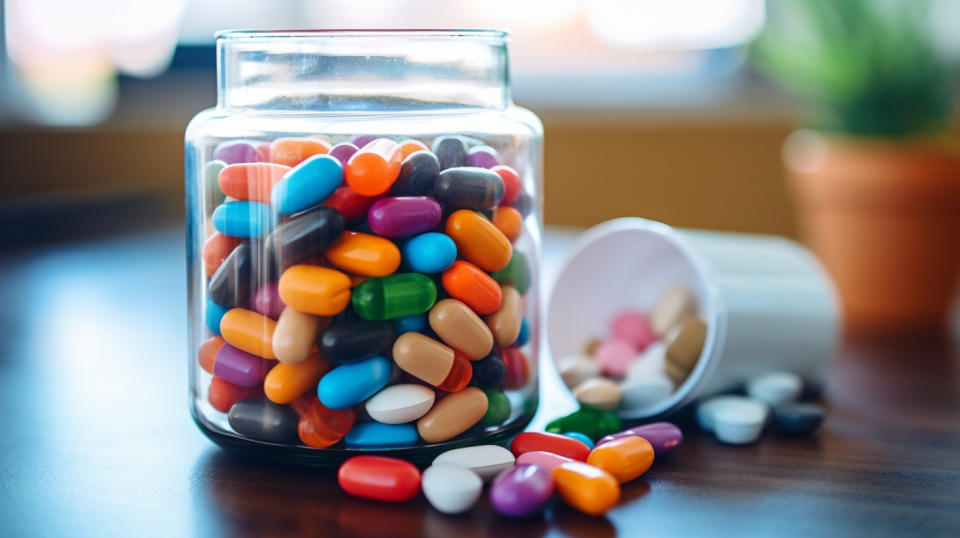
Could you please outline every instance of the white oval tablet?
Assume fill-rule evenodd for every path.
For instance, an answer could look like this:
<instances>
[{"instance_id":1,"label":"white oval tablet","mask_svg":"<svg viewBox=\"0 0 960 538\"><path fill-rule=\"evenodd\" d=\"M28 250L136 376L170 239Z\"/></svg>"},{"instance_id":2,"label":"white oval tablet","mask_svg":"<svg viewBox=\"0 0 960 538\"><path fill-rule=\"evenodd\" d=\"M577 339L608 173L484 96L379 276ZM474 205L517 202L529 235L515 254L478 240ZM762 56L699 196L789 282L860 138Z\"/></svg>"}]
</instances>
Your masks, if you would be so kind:
<instances>
[{"instance_id":1,"label":"white oval tablet","mask_svg":"<svg viewBox=\"0 0 960 538\"><path fill-rule=\"evenodd\" d=\"M674 390L673 382L663 374L654 374L648 377L630 380L621 384L622 400L621 406L626 409L642 409L658 403L668 397Z\"/></svg>"},{"instance_id":2,"label":"white oval tablet","mask_svg":"<svg viewBox=\"0 0 960 538\"><path fill-rule=\"evenodd\" d=\"M479 476L484 482L492 479L502 471L514 466L515 458L511 451L501 446L493 445L480 445L449 450L437 456L433 461L433 465L444 464L455 465L469 469Z\"/></svg>"},{"instance_id":3,"label":"white oval tablet","mask_svg":"<svg viewBox=\"0 0 960 538\"><path fill-rule=\"evenodd\" d=\"M711 433L714 431L714 421L713 416L717 409L734 402L748 400L746 397L737 395L721 395L706 399L699 403L696 409L696 417L698 424L703 431Z\"/></svg>"},{"instance_id":4,"label":"white oval tablet","mask_svg":"<svg viewBox=\"0 0 960 538\"><path fill-rule=\"evenodd\" d=\"M750 397L764 402L772 406L777 406L787 403L791 403L797 400L802 392L803 382L799 376L790 372L782 371L775 371L751 379L747 385L747 392Z\"/></svg>"},{"instance_id":5,"label":"white oval tablet","mask_svg":"<svg viewBox=\"0 0 960 538\"><path fill-rule=\"evenodd\" d=\"M422 475L421 487L426 498L435 509L446 514L457 514L467 511L475 504L481 493L483 482L475 473L466 468L449 464L435 464L425 470Z\"/></svg>"},{"instance_id":6,"label":"white oval tablet","mask_svg":"<svg viewBox=\"0 0 960 538\"><path fill-rule=\"evenodd\" d=\"M656 375L660 375L665 374L665 368L666 346L662 341L658 341L649 345L630 365L627 371L626 380L641 379Z\"/></svg>"},{"instance_id":7,"label":"white oval tablet","mask_svg":"<svg viewBox=\"0 0 960 538\"><path fill-rule=\"evenodd\" d=\"M725 443L739 445L753 443L760 437L769 412L769 407L764 403L747 398L742 400L728 402L717 407L713 413L713 419L714 433L718 440Z\"/></svg>"},{"instance_id":8,"label":"white oval tablet","mask_svg":"<svg viewBox=\"0 0 960 538\"><path fill-rule=\"evenodd\" d=\"M365 405L365 409L373 420L387 424L398 424L410 422L418 419L427 413L433 405L435 398L435 392L430 388L416 384L399 384L387 387L369 399Z\"/></svg>"},{"instance_id":9,"label":"white oval tablet","mask_svg":"<svg viewBox=\"0 0 960 538\"><path fill-rule=\"evenodd\" d=\"M578 385L585 380L599 376L601 368L599 364L590 358L579 355L565 357L557 362L557 368L564 383L571 388Z\"/></svg>"}]
</instances>

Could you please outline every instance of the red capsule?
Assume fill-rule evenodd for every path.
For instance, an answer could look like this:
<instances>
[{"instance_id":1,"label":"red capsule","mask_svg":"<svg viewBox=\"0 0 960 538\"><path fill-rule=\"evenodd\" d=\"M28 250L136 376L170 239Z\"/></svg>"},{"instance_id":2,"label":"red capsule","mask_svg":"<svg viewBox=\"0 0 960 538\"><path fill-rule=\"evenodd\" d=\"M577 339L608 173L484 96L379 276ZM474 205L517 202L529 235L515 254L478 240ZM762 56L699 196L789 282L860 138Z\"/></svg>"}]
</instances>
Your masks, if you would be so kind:
<instances>
[{"instance_id":1,"label":"red capsule","mask_svg":"<svg viewBox=\"0 0 960 538\"><path fill-rule=\"evenodd\" d=\"M591 449L582 442L564 435L536 432L524 432L517 435L511 442L510 449L515 456L519 456L527 452L542 451L553 453L579 461L586 461Z\"/></svg>"},{"instance_id":2,"label":"red capsule","mask_svg":"<svg viewBox=\"0 0 960 538\"><path fill-rule=\"evenodd\" d=\"M357 193L347 186L341 186L334 191L332 195L322 204L332 208L340 212L343 216L345 220L350 221L366 215L371 205L382 196L364 196Z\"/></svg>"},{"instance_id":3,"label":"red capsule","mask_svg":"<svg viewBox=\"0 0 960 538\"><path fill-rule=\"evenodd\" d=\"M416 496L420 489L420 472L413 464L400 459L376 456L353 456L341 465L338 472L338 482L343 490L354 496L387 502L405 502Z\"/></svg>"},{"instance_id":4,"label":"red capsule","mask_svg":"<svg viewBox=\"0 0 960 538\"><path fill-rule=\"evenodd\" d=\"M263 397L263 391L258 387L242 387L217 377L213 377L208 389L208 400L214 408L223 413L228 413L231 407L240 400Z\"/></svg>"},{"instance_id":5,"label":"red capsule","mask_svg":"<svg viewBox=\"0 0 960 538\"><path fill-rule=\"evenodd\" d=\"M504 387L508 389L519 389L525 386L528 382L530 378L530 361L520 349L514 346L504 348L501 352L501 357L505 365Z\"/></svg>"}]
</instances>

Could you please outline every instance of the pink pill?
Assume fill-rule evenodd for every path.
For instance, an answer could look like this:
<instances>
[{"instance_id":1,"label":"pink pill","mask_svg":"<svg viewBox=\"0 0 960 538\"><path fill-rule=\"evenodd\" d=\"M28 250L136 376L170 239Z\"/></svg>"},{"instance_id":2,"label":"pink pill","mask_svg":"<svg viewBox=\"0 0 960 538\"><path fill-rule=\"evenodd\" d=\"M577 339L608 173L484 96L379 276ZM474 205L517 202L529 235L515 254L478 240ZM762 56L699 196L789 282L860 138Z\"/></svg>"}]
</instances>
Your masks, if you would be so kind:
<instances>
[{"instance_id":1,"label":"pink pill","mask_svg":"<svg viewBox=\"0 0 960 538\"><path fill-rule=\"evenodd\" d=\"M646 314L636 310L625 310L616 315L611 324L611 335L613 339L618 340L632 344L636 352L642 351L649 345L658 339L651 326L649 318Z\"/></svg>"},{"instance_id":2,"label":"pink pill","mask_svg":"<svg viewBox=\"0 0 960 538\"><path fill-rule=\"evenodd\" d=\"M564 463L574 462L577 461L571 458L545 451L531 451L521 454L516 460L516 465L530 464L542 467L550 471Z\"/></svg>"},{"instance_id":3,"label":"pink pill","mask_svg":"<svg viewBox=\"0 0 960 538\"><path fill-rule=\"evenodd\" d=\"M595 352L596 361L600 365L602 374L609 377L621 378L625 376L630 365L636 357L636 352L632 344L619 340L610 340L600 345Z\"/></svg>"},{"instance_id":4,"label":"pink pill","mask_svg":"<svg viewBox=\"0 0 960 538\"><path fill-rule=\"evenodd\" d=\"M278 290L278 284L275 282L270 282L262 285L256 292L253 299L252 304L254 310L263 315L273 319L278 319L285 307L285 305L280 298Z\"/></svg>"}]
</instances>

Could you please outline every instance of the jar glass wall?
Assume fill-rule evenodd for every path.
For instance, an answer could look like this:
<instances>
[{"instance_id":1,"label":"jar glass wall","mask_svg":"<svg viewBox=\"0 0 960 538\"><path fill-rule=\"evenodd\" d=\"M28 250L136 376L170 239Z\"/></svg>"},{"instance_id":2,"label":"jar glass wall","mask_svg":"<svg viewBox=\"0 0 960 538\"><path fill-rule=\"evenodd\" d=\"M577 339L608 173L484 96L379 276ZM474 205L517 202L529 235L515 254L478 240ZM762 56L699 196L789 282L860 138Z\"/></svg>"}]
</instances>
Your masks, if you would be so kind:
<instances>
[{"instance_id":1,"label":"jar glass wall","mask_svg":"<svg viewBox=\"0 0 960 538\"><path fill-rule=\"evenodd\" d=\"M505 34L493 31L313 31L305 32L228 32L218 36L218 105L196 116L185 133L190 389L192 414L200 428L216 443L277 458L306 462L333 463L360 452L385 452L422 462L451 447L501 441L528 423L537 406L541 146L542 128L535 115L511 104Z\"/></svg>"}]
</instances>

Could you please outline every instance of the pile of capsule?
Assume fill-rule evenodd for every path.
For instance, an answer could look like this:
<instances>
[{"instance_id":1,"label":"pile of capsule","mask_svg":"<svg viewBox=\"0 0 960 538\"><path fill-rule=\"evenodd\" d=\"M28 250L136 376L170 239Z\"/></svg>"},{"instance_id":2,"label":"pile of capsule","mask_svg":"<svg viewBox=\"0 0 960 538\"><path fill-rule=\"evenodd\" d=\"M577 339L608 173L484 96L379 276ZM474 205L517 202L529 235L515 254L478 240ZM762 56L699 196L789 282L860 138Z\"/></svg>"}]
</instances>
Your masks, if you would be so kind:
<instances>
[{"instance_id":1,"label":"pile of capsule","mask_svg":"<svg viewBox=\"0 0 960 538\"><path fill-rule=\"evenodd\" d=\"M338 472L338 481L343 490L352 495L385 502L404 502L413 499L421 489L429 503L441 513L454 514L467 512L479 499L485 482L491 482L489 489L490 504L498 513L511 518L531 517L541 513L556 493L565 503L586 514L603 515L620 501L620 485L640 477L658 460L675 450L684 440L681 431L672 423L660 422L630 429L603 437L595 443L552 433L526 432L516 435L508 449L493 444L454 449L440 454L424 472L405 460L376 456L356 456L344 462Z\"/></svg>"},{"instance_id":2,"label":"pile of capsule","mask_svg":"<svg viewBox=\"0 0 960 538\"><path fill-rule=\"evenodd\" d=\"M585 345L583 353L563 358L557 364L561 377L582 405L602 409L638 410L654 405L666 398L687 379L700 357L707 334L707 325L698 314L695 298L688 288L679 283L668 288L662 295L650 313L634 309L623 310L614 316L609 325L607 338L600 340L592 340Z\"/></svg>"},{"instance_id":3,"label":"pile of capsule","mask_svg":"<svg viewBox=\"0 0 960 538\"><path fill-rule=\"evenodd\" d=\"M533 203L516 170L500 163L496 150L461 136L436 137L430 149L421 141L357 135L333 146L325 137L279 138L271 142L229 141L218 145L204 170L212 227L201 250L208 283L204 322L212 335L198 348L199 364L212 376L206 397L213 408L228 415L228 424L237 434L256 440L324 448L341 442L356 448L398 447L446 441L472 428L502 425L512 416L511 402L503 391L525 388L531 378L531 365L523 349L532 331L523 315L532 277L526 256L514 248Z\"/></svg>"}]
</instances>

